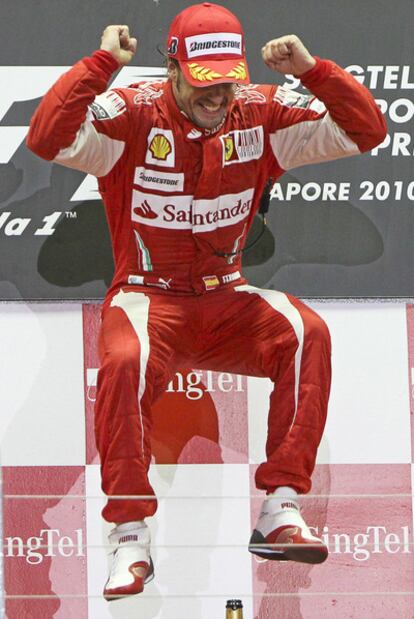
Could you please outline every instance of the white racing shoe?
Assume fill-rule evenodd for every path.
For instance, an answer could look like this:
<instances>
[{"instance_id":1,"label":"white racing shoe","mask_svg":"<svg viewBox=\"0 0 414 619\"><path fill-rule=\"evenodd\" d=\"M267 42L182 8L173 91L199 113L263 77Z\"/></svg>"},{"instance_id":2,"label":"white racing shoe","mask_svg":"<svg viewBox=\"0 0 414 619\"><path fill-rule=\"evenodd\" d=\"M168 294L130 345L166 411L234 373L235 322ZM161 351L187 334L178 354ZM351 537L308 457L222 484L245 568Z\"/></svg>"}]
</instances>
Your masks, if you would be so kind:
<instances>
[{"instance_id":1,"label":"white racing shoe","mask_svg":"<svg viewBox=\"0 0 414 619\"><path fill-rule=\"evenodd\" d=\"M270 560L286 561L288 560L306 563L315 564L324 562L328 556L328 549L321 539L313 536L301 515L299 505L293 496L284 497L279 494L271 494L264 500L261 512L249 543L249 551L257 556Z\"/></svg>"},{"instance_id":2,"label":"white racing shoe","mask_svg":"<svg viewBox=\"0 0 414 619\"><path fill-rule=\"evenodd\" d=\"M109 577L103 592L104 598L109 601L137 594L142 592L146 583L154 578L154 569L150 554L150 531L144 521L136 521L121 524L115 527L109 535L109 542L114 548L112 552L112 564Z\"/></svg>"}]
</instances>

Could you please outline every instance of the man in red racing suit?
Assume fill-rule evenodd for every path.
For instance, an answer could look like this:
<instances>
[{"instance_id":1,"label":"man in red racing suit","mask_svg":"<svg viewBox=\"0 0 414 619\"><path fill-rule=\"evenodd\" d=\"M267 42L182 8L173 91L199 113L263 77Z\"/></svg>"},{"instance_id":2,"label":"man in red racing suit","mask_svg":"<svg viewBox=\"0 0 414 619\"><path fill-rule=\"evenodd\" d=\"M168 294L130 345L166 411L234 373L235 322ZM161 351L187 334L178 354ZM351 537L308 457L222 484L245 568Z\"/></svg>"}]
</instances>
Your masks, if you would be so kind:
<instances>
[{"instance_id":1,"label":"man in red racing suit","mask_svg":"<svg viewBox=\"0 0 414 619\"><path fill-rule=\"evenodd\" d=\"M173 20L168 39L168 80L105 91L112 73L132 59L136 45L126 26L109 26L103 34L101 50L79 62L53 85L33 117L27 144L39 156L97 176L113 244L115 274L103 307L99 346L101 358L96 407L96 438L101 460L102 486L108 497L119 495L132 498L110 499L102 512L105 519L116 524L110 538L114 545L113 565L104 593L107 600L140 592L153 574L149 531L144 519L155 514L157 503L147 475L150 463L151 404L162 394L178 367L192 367L270 378L276 385L270 399L266 461L257 468L256 485L268 493L248 549L264 558L319 563L326 559L327 547L311 534L300 513L298 494L309 492L317 450L325 424L330 382L330 342L327 327L314 312L289 294L251 287L241 275L241 252L267 180L295 167L361 153L374 147L385 138L385 122L369 91L333 62L313 57L294 34L270 41L262 50L264 62L273 70L297 75L312 95L298 94L277 86L250 85L244 53L243 31L236 17L225 8L208 3L188 7Z\"/></svg>"}]
</instances>

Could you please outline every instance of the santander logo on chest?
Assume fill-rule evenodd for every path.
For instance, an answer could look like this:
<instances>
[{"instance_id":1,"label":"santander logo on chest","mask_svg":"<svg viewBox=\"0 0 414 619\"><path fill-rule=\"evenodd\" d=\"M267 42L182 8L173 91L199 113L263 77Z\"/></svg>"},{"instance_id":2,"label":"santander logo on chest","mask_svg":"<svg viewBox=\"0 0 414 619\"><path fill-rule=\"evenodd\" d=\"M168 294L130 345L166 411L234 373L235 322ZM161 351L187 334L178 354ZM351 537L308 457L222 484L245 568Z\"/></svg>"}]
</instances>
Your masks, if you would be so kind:
<instances>
[{"instance_id":1,"label":"santander logo on chest","mask_svg":"<svg viewBox=\"0 0 414 619\"><path fill-rule=\"evenodd\" d=\"M161 228L181 230L191 230L195 233L208 232L223 227L227 227L241 222L249 216L253 201L254 187L238 193L222 195L214 199L198 199L194 200L192 195L182 195L168 196L145 193L137 189L133 190L131 214L132 221L141 224Z\"/></svg>"}]
</instances>

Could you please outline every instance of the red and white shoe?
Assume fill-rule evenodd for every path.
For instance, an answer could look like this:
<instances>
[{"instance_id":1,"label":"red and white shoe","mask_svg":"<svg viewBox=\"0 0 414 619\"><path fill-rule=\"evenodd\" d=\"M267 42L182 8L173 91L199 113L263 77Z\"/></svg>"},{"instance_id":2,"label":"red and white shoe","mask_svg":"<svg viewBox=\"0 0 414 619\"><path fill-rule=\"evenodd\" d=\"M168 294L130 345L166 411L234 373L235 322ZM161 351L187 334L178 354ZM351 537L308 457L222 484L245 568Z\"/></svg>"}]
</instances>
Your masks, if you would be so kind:
<instances>
[{"instance_id":1,"label":"red and white shoe","mask_svg":"<svg viewBox=\"0 0 414 619\"><path fill-rule=\"evenodd\" d=\"M150 554L150 531L144 521L136 521L121 524L115 527L109 535L109 543L114 546L112 564L109 577L103 592L104 598L109 601L141 593L146 583L154 578L154 569Z\"/></svg>"},{"instance_id":2,"label":"red and white shoe","mask_svg":"<svg viewBox=\"0 0 414 619\"><path fill-rule=\"evenodd\" d=\"M249 552L269 560L292 561L315 564L324 562L328 556L328 549L322 540L313 535L301 515L299 506L295 498L289 496L284 498L280 495L274 494L268 496L264 501L261 512L249 543Z\"/></svg>"}]
</instances>

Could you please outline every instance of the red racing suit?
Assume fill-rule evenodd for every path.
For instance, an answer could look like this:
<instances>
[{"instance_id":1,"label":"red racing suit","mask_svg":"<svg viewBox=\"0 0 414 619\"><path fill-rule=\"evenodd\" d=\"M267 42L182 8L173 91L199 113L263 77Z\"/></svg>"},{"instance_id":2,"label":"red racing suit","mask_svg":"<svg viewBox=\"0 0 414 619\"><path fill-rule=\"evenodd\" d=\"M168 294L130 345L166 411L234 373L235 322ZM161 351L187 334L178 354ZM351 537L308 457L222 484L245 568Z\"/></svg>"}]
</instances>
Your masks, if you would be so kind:
<instances>
[{"instance_id":1,"label":"red racing suit","mask_svg":"<svg viewBox=\"0 0 414 619\"><path fill-rule=\"evenodd\" d=\"M241 274L241 253L267 179L276 179L286 170L306 164L340 158L369 150L385 139L385 121L368 90L330 60L317 60L316 66L300 78L313 95L300 94L277 86L239 86L223 124L211 131L194 126L177 107L170 82L140 83L126 88L104 91L117 64L108 52L99 51L75 64L48 92L32 119L27 144L39 156L97 176L111 235L115 265L115 275L104 305L100 344L102 364L99 376L96 409L96 436L101 459L103 487L107 495L154 495L147 476L151 455L151 404L164 390L177 367L193 367L270 377L277 385L271 398L266 461L257 468L256 485L267 490L285 484L307 493L326 416L330 379L330 350L328 329L314 312L289 295L249 287ZM155 512L156 500L110 500L102 513L107 520L118 522L141 519Z\"/></svg>"}]
</instances>

